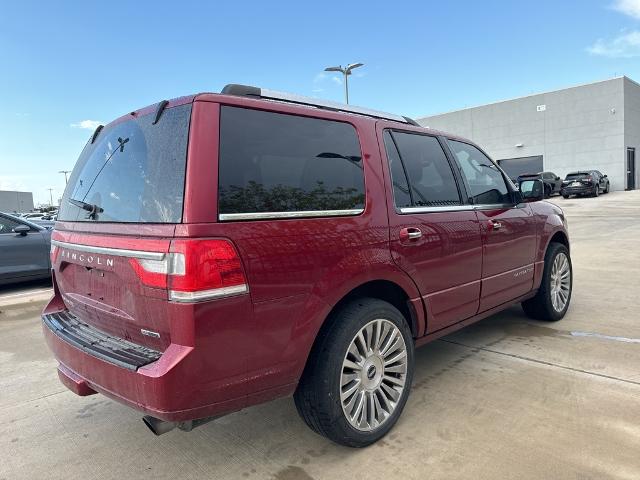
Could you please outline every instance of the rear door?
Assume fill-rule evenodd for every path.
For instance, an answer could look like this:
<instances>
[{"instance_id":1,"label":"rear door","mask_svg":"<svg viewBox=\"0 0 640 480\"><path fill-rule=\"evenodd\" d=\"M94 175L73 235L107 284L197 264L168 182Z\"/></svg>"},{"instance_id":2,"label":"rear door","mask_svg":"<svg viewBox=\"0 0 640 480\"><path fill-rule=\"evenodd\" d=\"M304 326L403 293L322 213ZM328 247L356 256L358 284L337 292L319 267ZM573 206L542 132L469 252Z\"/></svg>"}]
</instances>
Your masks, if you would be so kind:
<instances>
[{"instance_id":1,"label":"rear door","mask_svg":"<svg viewBox=\"0 0 640 480\"><path fill-rule=\"evenodd\" d=\"M45 275L49 269L49 248L46 238L38 228L30 226L4 215L0 214L0 279L6 280L14 278ZM13 232L14 227L27 225L30 229L25 235Z\"/></svg>"},{"instance_id":2,"label":"rear door","mask_svg":"<svg viewBox=\"0 0 640 480\"><path fill-rule=\"evenodd\" d=\"M464 202L460 180L448 159L440 141L437 137L416 132L387 129L382 132L394 197L388 200L390 241L393 257L397 264L414 278L427 307L427 334L477 314L480 291L481 265L481 234L478 222L472 207Z\"/></svg>"},{"instance_id":3,"label":"rear door","mask_svg":"<svg viewBox=\"0 0 640 480\"><path fill-rule=\"evenodd\" d=\"M537 223L529 204L514 204L512 195L501 172L489 158L475 146L455 140L449 140L448 144L457 161L471 196L481 229L483 242L482 269L482 286L479 311L484 311L502 304L529 292L533 288L534 268L534 259L537 246Z\"/></svg>"}]
</instances>

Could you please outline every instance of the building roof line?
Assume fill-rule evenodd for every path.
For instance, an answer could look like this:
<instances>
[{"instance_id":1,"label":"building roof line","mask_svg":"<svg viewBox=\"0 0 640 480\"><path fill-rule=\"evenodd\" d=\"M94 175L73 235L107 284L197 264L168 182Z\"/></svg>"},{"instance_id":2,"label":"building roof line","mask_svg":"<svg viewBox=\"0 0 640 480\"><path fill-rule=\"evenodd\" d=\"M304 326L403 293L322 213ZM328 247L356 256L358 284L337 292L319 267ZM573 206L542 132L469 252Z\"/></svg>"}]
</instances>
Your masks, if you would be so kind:
<instances>
[{"instance_id":1,"label":"building roof line","mask_svg":"<svg viewBox=\"0 0 640 480\"><path fill-rule=\"evenodd\" d=\"M637 82L625 75L621 75L606 79L574 85L567 87L519 96L472 106L421 116L416 118L418 122L434 117L454 113L462 112L492 105L514 101L536 96L559 92L562 91L608 82L616 80L625 79L640 87L640 83Z\"/></svg>"}]
</instances>

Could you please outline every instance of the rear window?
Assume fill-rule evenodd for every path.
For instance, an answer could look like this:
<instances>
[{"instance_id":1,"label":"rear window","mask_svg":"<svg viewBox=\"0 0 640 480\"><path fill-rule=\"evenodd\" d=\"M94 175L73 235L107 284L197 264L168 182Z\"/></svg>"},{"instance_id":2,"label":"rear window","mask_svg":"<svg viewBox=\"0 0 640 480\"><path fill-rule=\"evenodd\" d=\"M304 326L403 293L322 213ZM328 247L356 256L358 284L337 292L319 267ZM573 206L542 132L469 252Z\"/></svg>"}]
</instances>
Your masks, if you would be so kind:
<instances>
[{"instance_id":1,"label":"rear window","mask_svg":"<svg viewBox=\"0 0 640 480\"><path fill-rule=\"evenodd\" d=\"M365 199L362 155L355 127L347 123L226 106L221 109L219 167L219 214L228 214L294 212L363 209Z\"/></svg>"},{"instance_id":2,"label":"rear window","mask_svg":"<svg viewBox=\"0 0 640 480\"><path fill-rule=\"evenodd\" d=\"M583 178L589 175L589 173L585 172L573 172L575 173L570 173L566 176L565 180L578 180Z\"/></svg>"},{"instance_id":3,"label":"rear window","mask_svg":"<svg viewBox=\"0 0 640 480\"><path fill-rule=\"evenodd\" d=\"M156 125L151 124L156 114L150 114L105 127L99 134L94 143L87 143L76 164L62 199L58 219L65 221L118 222L127 223L179 223L182 217L186 156L191 104L166 109ZM77 205L82 203L99 207L95 214Z\"/></svg>"}]
</instances>

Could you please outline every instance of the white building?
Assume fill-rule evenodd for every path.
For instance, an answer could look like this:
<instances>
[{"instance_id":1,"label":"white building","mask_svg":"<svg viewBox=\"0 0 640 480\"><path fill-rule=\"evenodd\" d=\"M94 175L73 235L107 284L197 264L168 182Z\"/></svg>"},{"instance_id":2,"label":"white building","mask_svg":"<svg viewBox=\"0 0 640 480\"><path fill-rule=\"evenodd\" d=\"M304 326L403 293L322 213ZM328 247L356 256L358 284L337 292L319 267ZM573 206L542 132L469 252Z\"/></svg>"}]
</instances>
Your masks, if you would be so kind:
<instances>
[{"instance_id":1,"label":"white building","mask_svg":"<svg viewBox=\"0 0 640 480\"><path fill-rule=\"evenodd\" d=\"M640 168L636 166L636 150L640 150L640 85L627 77L617 77L609 80L497 102L481 106L419 118L418 122L422 125L460 135L476 142L513 177L520 173L551 171L562 177L571 171L593 169L608 175L612 190L636 189L640 183Z\"/></svg>"}]
</instances>

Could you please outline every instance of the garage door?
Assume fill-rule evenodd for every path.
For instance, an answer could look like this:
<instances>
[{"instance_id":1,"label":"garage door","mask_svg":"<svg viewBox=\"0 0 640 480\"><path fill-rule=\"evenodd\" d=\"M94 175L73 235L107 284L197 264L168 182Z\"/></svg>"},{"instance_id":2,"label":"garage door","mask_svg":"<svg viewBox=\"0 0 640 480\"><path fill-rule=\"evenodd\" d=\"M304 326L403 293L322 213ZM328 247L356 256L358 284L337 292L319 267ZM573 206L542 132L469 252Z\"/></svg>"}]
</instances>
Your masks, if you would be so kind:
<instances>
[{"instance_id":1,"label":"garage door","mask_svg":"<svg viewBox=\"0 0 640 480\"><path fill-rule=\"evenodd\" d=\"M532 156L528 157L524 157L499 160L497 162L500 166L515 183L518 176L524 174L531 174L538 173L543 171L543 156Z\"/></svg>"}]
</instances>

